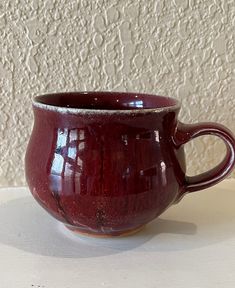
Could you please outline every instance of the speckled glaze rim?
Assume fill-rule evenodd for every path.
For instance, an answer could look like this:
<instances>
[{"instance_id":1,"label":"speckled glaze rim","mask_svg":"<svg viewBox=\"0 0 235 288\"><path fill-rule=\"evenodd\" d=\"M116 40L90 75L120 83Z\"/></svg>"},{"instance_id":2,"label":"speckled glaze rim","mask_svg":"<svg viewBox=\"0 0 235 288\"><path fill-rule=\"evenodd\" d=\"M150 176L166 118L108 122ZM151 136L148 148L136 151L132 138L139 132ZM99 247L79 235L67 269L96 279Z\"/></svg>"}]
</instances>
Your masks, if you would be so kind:
<instances>
[{"instance_id":1,"label":"speckled glaze rim","mask_svg":"<svg viewBox=\"0 0 235 288\"><path fill-rule=\"evenodd\" d=\"M70 114L138 114L155 113L175 111L175 110L180 109L181 105L180 101L174 98L155 94L145 93L126 92L108 91L72 91L70 92L63 92L51 93L35 96L32 101L33 107L65 114L69 113ZM69 94L76 93L87 95L85 94L94 94L98 93L109 94L115 93L116 94L125 94L140 96L146 96L144 97L152 96L161 97L175 102L175 104L173 105L163 107L151 108L124 109L123 110L119 109L95 109L79 108L65 107L47 104L43 103L38 100L39 97L45 97L53 95Z\"/></svg>"}]
</instances>

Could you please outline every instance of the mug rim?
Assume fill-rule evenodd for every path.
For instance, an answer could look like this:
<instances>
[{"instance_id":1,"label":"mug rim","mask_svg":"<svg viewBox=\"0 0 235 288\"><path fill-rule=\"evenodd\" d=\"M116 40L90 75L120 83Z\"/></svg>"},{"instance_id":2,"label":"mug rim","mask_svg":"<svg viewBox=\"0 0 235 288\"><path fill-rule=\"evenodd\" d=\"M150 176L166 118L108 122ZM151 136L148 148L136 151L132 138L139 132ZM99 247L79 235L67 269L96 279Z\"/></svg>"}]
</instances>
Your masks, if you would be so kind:
<instances>
[{"instance_id":1,"label":"mug rim","mask_svg":"<svg viewBox=\"0 0 235 288\"><path fill-rule=\"evenodd\" d=\"M131 92L109 91L73 91L69 92L60 92L50 93L38 95L33 97L32 102L33 107L42 109L61 113L80 114L84 114L88 113L95 114L134 114L138 113L138 114L151 112L157 113L165 111L174 111L181 108L181 103L178 99L171 97L154 94L148 93ZM129 96L141 97L157 97L168 101L174 103L174 104L166 106L159 107L143 108L138 107L129 109L100 109L69 107L66 106L49 104L41 102L41 98L47 98L50 96L62 96L67 94L82 95L95 94L106 95L110 94L114 94L118 95L125 94Z\"/></svg>"}]
</instances>

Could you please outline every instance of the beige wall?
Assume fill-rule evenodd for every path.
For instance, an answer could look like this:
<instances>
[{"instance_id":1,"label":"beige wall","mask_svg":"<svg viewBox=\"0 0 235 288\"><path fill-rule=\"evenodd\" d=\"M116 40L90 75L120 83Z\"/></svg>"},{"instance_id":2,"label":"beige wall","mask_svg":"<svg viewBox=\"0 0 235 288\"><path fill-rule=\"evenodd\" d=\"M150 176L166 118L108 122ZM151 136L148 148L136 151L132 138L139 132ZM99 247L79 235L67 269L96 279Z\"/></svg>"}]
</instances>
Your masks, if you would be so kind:
<instances>
[{"instance_id":1,"label":"beige wall","mask_svg":"<svg viewBox=\"0 0 235 288\"><path fill-rule=\"evenodd\" d=\"M43 0L7 1L2 0L0 6L0 105L1 109L0 120L0 185L24 185L23 158L33 121L30 104L31 98L36 94L66 90L112 90L150 92L175 97L181 100L183 105L180 117L184 122L215 121L225 124L235 133L235 78L233 73L235 68L235 0L145 0L141 1L119 0L76 1L72 0L62 1ZM221 142L212 137L203 137L186 146L189 174L204 171L219 161L223 155L224 148Z\"/></svg>"}]
</instances>

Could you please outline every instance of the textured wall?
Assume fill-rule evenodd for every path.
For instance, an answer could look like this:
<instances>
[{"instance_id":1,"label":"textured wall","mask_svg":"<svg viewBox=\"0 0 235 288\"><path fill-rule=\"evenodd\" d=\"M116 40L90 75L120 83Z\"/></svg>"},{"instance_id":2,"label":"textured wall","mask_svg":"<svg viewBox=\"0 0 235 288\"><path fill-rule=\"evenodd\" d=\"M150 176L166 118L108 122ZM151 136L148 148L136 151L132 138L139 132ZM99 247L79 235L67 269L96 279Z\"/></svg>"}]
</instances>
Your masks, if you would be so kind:
<instances>
[{"instance_id":1,"label":"textured wall","mask_svg":"<svg viewBox=\"0 0 235 288\"><path fill-rule=\"evenodd\" d=\"M1 0L0 7L0 112L0 161L0 185L20 185L25 184L23 168L24 153L33 121L30 103L33 96L41 93L74 90L114 90L150 92L175 97L182 101L181 121L192 122L209 120L223 123L235 132L235 40L235 0L229 0L132 0L98 0L94 1L54 0L17 0L7 1ZM219 161L223 155L224 148L221 142L212 137L204 137L187 144L187 155L189 174L204 171Z\"/></svg>"}]
</instances>

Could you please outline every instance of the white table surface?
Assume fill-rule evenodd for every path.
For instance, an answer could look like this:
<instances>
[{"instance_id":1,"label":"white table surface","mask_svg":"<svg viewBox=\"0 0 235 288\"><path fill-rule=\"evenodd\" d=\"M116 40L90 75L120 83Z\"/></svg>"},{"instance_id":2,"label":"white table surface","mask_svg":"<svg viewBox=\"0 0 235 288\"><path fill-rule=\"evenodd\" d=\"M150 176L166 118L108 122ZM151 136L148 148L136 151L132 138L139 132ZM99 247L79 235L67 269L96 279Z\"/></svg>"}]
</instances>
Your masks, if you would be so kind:
<instances>
[{"instance_id":1,"label":"white table surface","mask_svg":"<svg viewBox=\"0 0 235 288\"><path fill-rule=\"evenodd\" d=\"M79 237L69 232L60 224L45 212L33 199L27 188L0 188L0 288L66 288L101 287L166 288L170 287L199 288L235 287L235 180L227 180L212 188L188 195L178 204L173 206L138 234L124 238L108 239L95 239L87 237Z\"/></svg>"}]
</instances>

